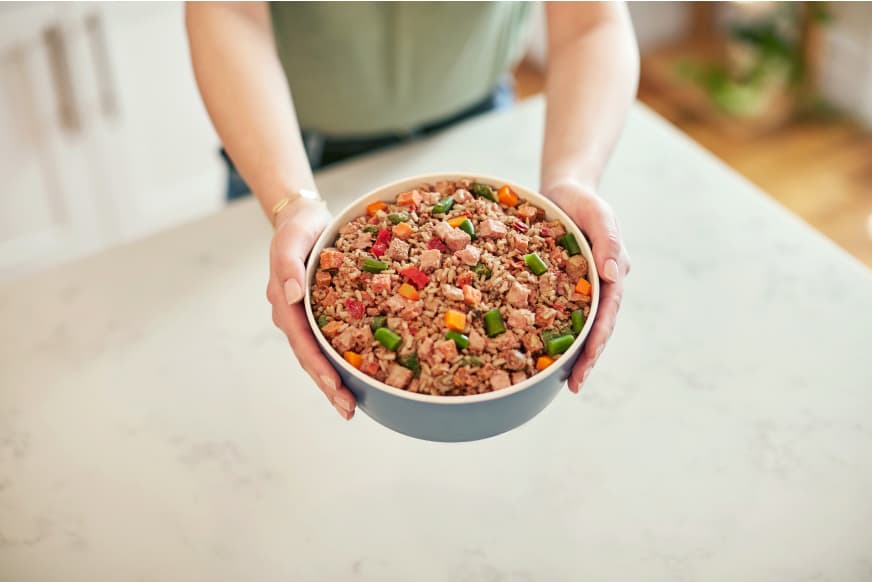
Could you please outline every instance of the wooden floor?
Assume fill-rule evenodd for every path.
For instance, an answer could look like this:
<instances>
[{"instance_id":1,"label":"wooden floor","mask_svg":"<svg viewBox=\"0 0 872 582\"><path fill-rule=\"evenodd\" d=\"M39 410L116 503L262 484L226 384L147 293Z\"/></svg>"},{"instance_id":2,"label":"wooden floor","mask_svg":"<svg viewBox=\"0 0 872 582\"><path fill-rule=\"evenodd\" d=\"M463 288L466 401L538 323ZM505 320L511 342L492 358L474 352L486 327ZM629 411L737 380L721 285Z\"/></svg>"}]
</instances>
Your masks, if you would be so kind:
<instances>
[{"instance_id":1,"label":"wooden floor","mask_svg":"<svg viewBox=\"0 0 872 582\"><path fill-rule=\"evenodd\" d=\"M771 195L778 201L867 265L872 268L872 132L848 120L811 121L795 122L761 137L751 138L727 135L711 124L685 113L654 85L645 82L644 73L638 98ZM531 66L522 63L515 74L518 95L522 98L541 92L544 83L541 73Z\"/></svg>"}]
</instances>

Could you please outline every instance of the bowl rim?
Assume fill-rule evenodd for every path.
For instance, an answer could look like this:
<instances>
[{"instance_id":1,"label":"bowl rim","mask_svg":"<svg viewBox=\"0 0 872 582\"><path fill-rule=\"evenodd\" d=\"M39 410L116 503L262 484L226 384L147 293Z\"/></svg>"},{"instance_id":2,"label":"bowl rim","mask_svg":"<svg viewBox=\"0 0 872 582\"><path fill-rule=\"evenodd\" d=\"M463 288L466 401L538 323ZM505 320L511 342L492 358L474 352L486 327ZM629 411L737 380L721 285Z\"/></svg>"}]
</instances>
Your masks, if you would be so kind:
<instances>
[{"instance_id":1,"label":"bowl rim","mask_svg":"<svg viewBox=\"0 0 872 582\"><path fill-rule=\"evenodd\" d=\"M584 344L596 319L600 293L600 282L590 246L582 231L558 205L537 191L516 182L474 172L441 172L415 175L393 181L372 189L345 206L321 233L312 248L306 264L306 287L304 299L305 314L311 330L325 356L353 377L371 387L387 394L409 400L441 405L457 405L478 403L508 397L542 382L561 371L560 360L574 357ZM321 333L314 318L311 301L311 292L320 251L335 238L341 226L358 215L359 210L354 210L365 204L394 197L402 190L416 184L458 179L471 179L491 185L508 185L526 199L543 208L550 219L558 219L576 235L584 257L588 262L588 273L592 288L590 313L583 328L570 348L553 366L505 389L478 394L460 396L421 394L390 386L363 373L349 364L336 350ZM559 381L568 379L568 375Z\"/></svg>"}]
</instances>

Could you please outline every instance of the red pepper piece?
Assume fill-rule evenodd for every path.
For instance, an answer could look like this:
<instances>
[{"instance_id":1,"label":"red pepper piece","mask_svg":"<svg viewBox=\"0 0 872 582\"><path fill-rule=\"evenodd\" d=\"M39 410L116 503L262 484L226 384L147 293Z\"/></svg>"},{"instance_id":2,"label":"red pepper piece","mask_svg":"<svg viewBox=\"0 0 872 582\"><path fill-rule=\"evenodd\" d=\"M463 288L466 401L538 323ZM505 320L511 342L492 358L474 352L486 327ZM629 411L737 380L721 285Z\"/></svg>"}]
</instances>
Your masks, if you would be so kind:
<instances>
[{"instance_id":1,"label":"red pepper piece","mask_svg":"<svg viewBox=\"0 0 872 582\"><path fill-rule=\"evenodd\" d=\"M392 236L391 230L385 229L381 229L378 233L376 241L376 244L382 244L386 245L390 243Z\"/></svg>"},{"instance_id":2,"label":"red pepper piece","mask_svg":"<svg viewBox=\"0 0 872 582\"><path fill-rule=\"evenodd\" d=\"M447 247L442 240L437 237L434 237L428 242L427 247L429 249L436 249L441 251L439 252L443 252L447 251Z\"/></svg>"},{"instance_id":3,"label":"red pepper piece","mask_svg":"<svg viewBox=\"0 0 872 582\"><path fill-rule=\"evenodd\" d=\"M376 257L380 257L384 255L392 238L392 234L390 230L386 229L381 229L378 233L376 240L372 247L370 252Z\"/></svg>"},{"instance_id":4,"label":"red pepper piece","mask_svg":"<svg viewBox=\"0 0 872 582\"><path fill-rule=\"evenodd\" d=\"M400 274L407 278L420 290L429 282L430 278L425 273L414 267L410 267L400 271Z\"/></svg>"},{"instance_id":5,"label":"red pepper piece","mask_svg":"<svg viewBox=\"0 0 872 582\"><path fill-rule=\"evenodd\" d=\"M381 229L378 233L376 240L371 249L371 253L376 257L380 257L384 255L392 238L392 234L390 230L386 229Z\"/></svg>"}]
</instances>

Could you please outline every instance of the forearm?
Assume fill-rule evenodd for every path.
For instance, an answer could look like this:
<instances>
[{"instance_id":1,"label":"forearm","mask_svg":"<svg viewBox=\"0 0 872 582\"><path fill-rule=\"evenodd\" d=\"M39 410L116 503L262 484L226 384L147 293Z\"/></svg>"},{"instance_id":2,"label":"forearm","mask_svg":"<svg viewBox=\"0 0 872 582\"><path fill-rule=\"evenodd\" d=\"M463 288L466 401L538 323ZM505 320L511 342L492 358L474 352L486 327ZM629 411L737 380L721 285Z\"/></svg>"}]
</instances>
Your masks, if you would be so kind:
<instances>
[{"instance_id":1,"label":"forearm","mask_svg":"<svg viewBox=\"0 0 872 582\"><path fill-rule=\"evenodd\" d=\"M211 119L229 155L269 217L273 206L284 197L303 188L314 189L314 181L301 139L289 89L274 45L268 8L264 3L254 3L241 6L232 4L190 3L186 6L186 20L192 61L198 86Z\"/></svg>"},{"instance_id":2,"label":"forearm","mask_svg":"<svg viewBox=\"0 0 872 582\"><path fill-rule=\"evenodd\" d=\"M626 113L635 96L638 79L638 51L626 7L621 4L583 4L575 8L568 5L548 5L549 52L546 82L547 113L542 162L541 186L544 192L565 183L574 183L592 191L596 190L602 173L623 126Z\"/></svg>"}]
</instances>

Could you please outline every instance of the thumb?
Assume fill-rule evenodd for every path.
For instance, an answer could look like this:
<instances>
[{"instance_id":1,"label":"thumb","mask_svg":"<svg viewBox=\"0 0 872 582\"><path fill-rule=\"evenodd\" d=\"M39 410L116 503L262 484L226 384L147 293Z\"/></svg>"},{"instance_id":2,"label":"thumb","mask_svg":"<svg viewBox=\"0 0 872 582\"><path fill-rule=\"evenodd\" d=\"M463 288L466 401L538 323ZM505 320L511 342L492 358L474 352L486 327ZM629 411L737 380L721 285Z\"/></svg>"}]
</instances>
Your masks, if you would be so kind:
<instances>
[{"instance_id":1,"label":"thumb","mask_svg":"<svg viewBox=\"0 0 872 582\"><path fill-rule=\"evenodd\" d=\"M305 261L325 224L324 219L318 219L307 212L297 212L279 225L274 236L271 251L271 269L282 288L286 302L291 305L298 302L303 298L306 281Z\"/></svg>"},{"instance_id":2,"label":"thumb","mask_svg":"<svg viewBox=\"0 0 872 582\"><path fill-rule=\"evenodd\" d=\"M589 234L591 241L592 251L600 277L606 281L612 283L616 282L620 276L619 264L622 254L622 244L619 230L613 214L604 201L598 207L599 217L589 229Z\"/></svg>"}]
</instances>

